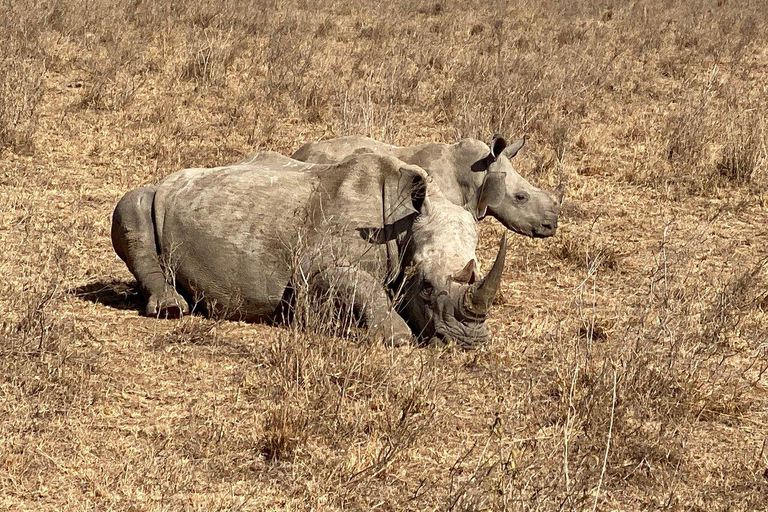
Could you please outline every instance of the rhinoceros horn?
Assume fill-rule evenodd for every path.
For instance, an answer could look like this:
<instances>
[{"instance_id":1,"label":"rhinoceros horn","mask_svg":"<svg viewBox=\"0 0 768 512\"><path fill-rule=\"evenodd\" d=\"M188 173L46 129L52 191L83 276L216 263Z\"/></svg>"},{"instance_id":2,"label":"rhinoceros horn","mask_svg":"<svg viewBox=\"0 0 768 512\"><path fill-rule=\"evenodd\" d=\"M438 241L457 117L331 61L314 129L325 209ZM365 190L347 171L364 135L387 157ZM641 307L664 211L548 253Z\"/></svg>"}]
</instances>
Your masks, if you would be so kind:
<instances>
[{"instance_id":1,"label":"rhinoceros horn","mask_svg":"<svg viewBox=\"0 0 768 512\"><path fill-rule=\"evenodd\" d=\"M504 265L507 246L506 237L506 232L501 239L499 250L495 261L489 273L483 280L476 284L471 286L466 290L463 303L465 308L474 315L481 316L486 316L499 289Z\"/></svg>"}]
</instances>

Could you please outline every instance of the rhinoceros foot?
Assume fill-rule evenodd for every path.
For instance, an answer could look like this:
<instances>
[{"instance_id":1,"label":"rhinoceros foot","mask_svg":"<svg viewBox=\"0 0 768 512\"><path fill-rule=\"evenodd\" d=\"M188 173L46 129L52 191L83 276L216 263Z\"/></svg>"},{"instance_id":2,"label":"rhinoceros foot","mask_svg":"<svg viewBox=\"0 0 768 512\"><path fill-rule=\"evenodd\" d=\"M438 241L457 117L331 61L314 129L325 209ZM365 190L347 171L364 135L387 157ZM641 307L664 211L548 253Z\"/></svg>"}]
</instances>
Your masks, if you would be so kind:
<instances>
[{"instance_id":1,"label":"rhinoceros foot","mask_svg":"<svg viewBox=\"0 0 768 512\"><path fill-rule=\"evenodd\" d=\"M396 347L407 345L413 343L413 335L409 327L401 317L394 312L390 317L386 319L373 329L374 336L381 338L386 343Z\"/></svg>"},{"instance_id":2,"label":"rhinoceros foot","mask_svg":"<svg viewBox=\"0 0 768 512\"><path fill-rule=\"evenodd\" d=\"M171 289L166 291L161 295L152 294L148 301L145 312L147 316L151 317L166 318L178 318L189 313L189 307L185 299L174 290Z\"/></svg>"},{"instance_id":3,"label":"rhinoceros foot","mask_svg":"<svg viewBox=\"0 0 768 512\"><path fill-rule=\"evenodd\" d=\"M394 347L400 347L413 344L413 335L409 332L407 333L396 333L390 336L385 338L385 341L390 344Z\"/></svg>"}]
</instances>

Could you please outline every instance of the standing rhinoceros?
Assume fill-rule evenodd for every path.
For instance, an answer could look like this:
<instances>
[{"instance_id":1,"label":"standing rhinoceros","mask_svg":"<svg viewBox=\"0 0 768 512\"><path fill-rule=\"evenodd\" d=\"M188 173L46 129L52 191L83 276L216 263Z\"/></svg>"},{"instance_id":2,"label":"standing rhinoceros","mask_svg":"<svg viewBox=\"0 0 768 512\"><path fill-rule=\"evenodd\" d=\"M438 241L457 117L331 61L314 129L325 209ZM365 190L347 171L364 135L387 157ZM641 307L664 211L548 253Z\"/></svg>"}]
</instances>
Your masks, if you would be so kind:
<instances>
[{"instance_id":1,"label":"standing rhinoceros","mask_svg":"<svg viewBox=\"0 0 768 512\"><path fill-rule=\"evenodd\" d=\"M493 166L494 170L506 173L506 195L502 201L488 209L488 214L497 219L507 228L521 234L532 237L547 237L555 235L563 192L563 185L558 186L552 195L531 185L514 170L509 160L515 156L524 144L524 138L508 145L504 138L495 136L490 147L477 139L464 139L455 144L431 143L410 147L401 147L385 144L370 138L357 136L348 136L303 145L291 157L296 160L326 164L338 162L351 154L374 153L394 156L405 162L420 166L430 174L448 199L459 206L475 201L483 185L484 173Z\"/></svg>"},{"instance_id":2,"label":"standing rhinoceros","mask_svg":"<svg viewBox=\"0 0 768 512\"><path fill-rule=\"evenodd\" d=\"M189 312L187 297L222 316L250 321L274 319L289 301L298 275L318 291L334 290L338 301L353 309L363 325L397 342L415 335L451 340L467 348L490 338L484 320L499 286L507 246L504 238L492 269L483 280L476 267L475 250L477 235L475 218L490 204L497 204L505 194L502 175L489 175L484 191L471 212L447 200L423 169L388 156L370 154L351 157L335 165L311 165L275 155L264 157L258 162L216 168L183 170L169 176L155 186L130 191L119 201L113 216L112 245L134 275L148 301L146 315L177 314ZM389 297L399 294L396 312Z\"/></svg>"}]
</instances>

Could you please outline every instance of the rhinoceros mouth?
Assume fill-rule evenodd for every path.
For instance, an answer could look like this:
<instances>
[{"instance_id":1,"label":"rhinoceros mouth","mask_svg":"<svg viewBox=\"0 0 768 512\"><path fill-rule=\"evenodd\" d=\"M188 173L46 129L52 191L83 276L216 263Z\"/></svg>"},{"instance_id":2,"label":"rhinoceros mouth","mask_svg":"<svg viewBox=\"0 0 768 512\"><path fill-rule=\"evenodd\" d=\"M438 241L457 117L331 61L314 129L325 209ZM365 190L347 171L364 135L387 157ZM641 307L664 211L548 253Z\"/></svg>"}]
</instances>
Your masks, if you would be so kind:
<instances>
[{"instance_id":1,"label":"rhinoceros mouth","mask_svg":"<svg viewBox=\"0 0 768 512\"><path fill-rule=\"evenodd\" d=\"M540 227L535 228L529 236L533 238L547 238L555 235L557 228L557 221L554 221L550 223L542 223Z\"/></svg>"},{"instance_id":2,"label":"rhinoceros mouth","mask_svg":"<svg viewBox=\"0 0 768 512\"><path fill-rule=\"evenodd\" d=\"M482 322L463 322L451 317L452 318L444 318L440 321L435 323L435 336L446 344L452 342L464 349L472 349L491 340L491 334L486 325Z\"/></svg>"},{"instance_id":3,"label":"rhinoceros mouth","mask_svg":"<svg viewBox=\"0 0 768 512\"><path fill-rule=\"evenodd\" d=\"M464 323L477 324L482 324L488 317L487 313L475 313L466 303L467 297L465 293L460 296L458 304L458 308L456 308L454 313L457 315L458 319Z\"/></svg>"}]
</instances>

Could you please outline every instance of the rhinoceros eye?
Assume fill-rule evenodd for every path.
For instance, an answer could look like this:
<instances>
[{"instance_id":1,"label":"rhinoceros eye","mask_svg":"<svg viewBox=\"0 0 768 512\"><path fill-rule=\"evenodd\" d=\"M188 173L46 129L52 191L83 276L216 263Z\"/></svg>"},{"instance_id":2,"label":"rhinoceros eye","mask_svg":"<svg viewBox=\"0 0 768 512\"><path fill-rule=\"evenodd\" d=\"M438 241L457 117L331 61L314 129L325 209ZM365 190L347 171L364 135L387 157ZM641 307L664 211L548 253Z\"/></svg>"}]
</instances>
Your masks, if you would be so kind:
<instances>
[{"instance_id":1,"label":"rhinoceros eye","mask_svg":"<svg viewBox=\"0 0 768 512\"><path fill-rule=\"evenodd\" d=\"M426 299L430 299L433 294L434 290L433 286L430 282L425 280L422 284L422 288L419 294L422 298Z\"/></svg>"},{"instance_id":2,"label":"rhinoceros eye","mask_svg":"<svg viewBox=\"0 0 768 512\"><path fill-rule=\"evenodd\" d=\"M523 204L527 201L529 197L527 193L523 192L520 192L515 195L515 199L519 204Z\"/></svg>"}]
</instances>

